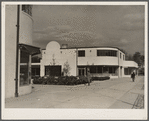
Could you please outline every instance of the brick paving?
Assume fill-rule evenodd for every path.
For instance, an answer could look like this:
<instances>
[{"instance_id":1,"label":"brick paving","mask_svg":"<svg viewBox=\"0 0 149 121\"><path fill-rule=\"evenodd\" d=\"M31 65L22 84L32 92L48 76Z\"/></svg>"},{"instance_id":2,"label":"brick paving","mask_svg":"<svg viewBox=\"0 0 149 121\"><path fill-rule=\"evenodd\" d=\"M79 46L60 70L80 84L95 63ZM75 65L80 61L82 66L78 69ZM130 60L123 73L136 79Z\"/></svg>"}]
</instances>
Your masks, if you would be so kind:
<instances>
[{"instance_id":1,"label":"brick paving","mask_svg":"<svg viewBox=\"0 0 149 121\"><path fill-rule=\"evenodd\" d=\"M144 77L137 77L135 82L132 82L130 78L123 78L113 79L102 81L96 81L92 82L90 86L84 85L67 86L61 85L34 85L33 92L29 94L15 98L10 98L5 100L5 107L8 108L80 108L107 109L132 109L144 108L144 92L143 87L144 81Z\"/></svg>"}]
</instances>

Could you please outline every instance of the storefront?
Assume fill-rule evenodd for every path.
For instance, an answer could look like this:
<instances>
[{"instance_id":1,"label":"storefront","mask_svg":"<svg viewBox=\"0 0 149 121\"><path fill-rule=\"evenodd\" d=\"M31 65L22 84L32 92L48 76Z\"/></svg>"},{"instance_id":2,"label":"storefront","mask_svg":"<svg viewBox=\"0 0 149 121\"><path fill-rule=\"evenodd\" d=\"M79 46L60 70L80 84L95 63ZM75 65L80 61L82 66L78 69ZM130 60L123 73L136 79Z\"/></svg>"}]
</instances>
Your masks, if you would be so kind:
<instances>
[{"instance_id":1,"label":"storefront","mask_svg":"<svg viewBox=\"0 0 149 121\"><path fill-rule=\"evenodd\" d=\"M40 53L40 48L29 45L23 44L19 44L20 56L20 64L18 65L20 65L19 69L20 67L19 71L20 73L18 74L20 74L18 78L19 78L19 95L23 95L25 91L26 92L27 90L26 89L32 90L30 89L32 88L23 88L26 87L30 87L31 85L30 86L31 82L31 77L32 73L30 72L32 72L31 65L31 58L32 56Z\"/></svg>"}]
</instances>

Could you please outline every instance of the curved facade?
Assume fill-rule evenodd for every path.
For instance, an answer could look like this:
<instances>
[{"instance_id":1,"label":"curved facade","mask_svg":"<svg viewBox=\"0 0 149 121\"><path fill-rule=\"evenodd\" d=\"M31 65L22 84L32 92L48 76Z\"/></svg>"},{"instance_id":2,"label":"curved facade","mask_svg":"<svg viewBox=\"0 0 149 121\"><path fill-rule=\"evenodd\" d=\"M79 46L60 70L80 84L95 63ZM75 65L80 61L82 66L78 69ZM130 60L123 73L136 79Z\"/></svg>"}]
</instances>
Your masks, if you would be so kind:
<instances>
[{"instance_id":1,"label":"curved facade","mask_svg":"<svg viewBox=\"0 0 149 121\"><path fill-rule=\"evenodd\" d=\"M108 74L111 78L115 78L128 76L127 71L127 67L126 65L130 64L131 70L131 72L137 68L137 64L134 62L129 62L125 61L125 55L120 49L111 47L84 47L72 48L64 47L60 48L60 46L57 42L54 41L50 42L49 42L46 48L46 50L43 50L42 54L41 67L40 71L41 75L39 76L50 75L50 73L46 71L49 68L56 68L56 66L59 66L60 72L63 73L63 69L65 64L68 63L70 67L70 71L69 75L77 76L78 75L82 75L86 76L87 72L86 73L87 68L89 68L92 75L95 76L103 76ZM129 75L130 77L130 72Z\"/></svg>"},{"instance_id":2,"label":"curved facade","mask_svg":"<svg viewBox=\"0 0 149 121\"><path fill-rule=\"evenodd\" d=\"M16 28L17 22L17 5L6 5L5 17L5 98L14 97L15 95L15 79L14 81L16 74L16 57L17 45L16 47L17 39L17 26ZM22 8L22 6L20 6L20 19L19 38L19 43L21 44L19 47L19 51L18 62L19 60L18 69L18 94L21 95L26 94L31 92L31 85L29 81L30 81L30 75L28 75L30 72L31 66L31 56L30 52L28 53L26 53L23 51L26 45L22 45L24 44L31 45L32 43L32 32L33 20L30 14L23 10L27 9L26 8ZM28 5L27 6L31 9L26 11L30 12L32 11L32 6ZM23 5L24 7L27 5ZM26 55L26 57L24 56L22 55Z\"/></svg>"},{"instance_id":3,"label":"curved facade","mask_svg":"<svg viewBox=\"0 0 149 121\"><path fill-rule=\"evenodd\" d=\"M32 45L32 38L33 24L33 20L31 16L27 13L23 11L20 11L20 38L19 42L25 44Z\"/></svg>"},{"instance_id":4,"label":"curved facade","mask_svg":"<svg viewBox=\"0 0 149 121\"><path fill-rule=\"evenodd\" d=\"M118 49L110 48L83 48L85 49L81 48L78 48L78 51L85 51L85 56L81 57L78 58L78 65L116 65L114 66L118 65L118 59L117 57ZM113 51L115 52L114 54L116 55L111 56Z\"/></svg>"}]
</instances>

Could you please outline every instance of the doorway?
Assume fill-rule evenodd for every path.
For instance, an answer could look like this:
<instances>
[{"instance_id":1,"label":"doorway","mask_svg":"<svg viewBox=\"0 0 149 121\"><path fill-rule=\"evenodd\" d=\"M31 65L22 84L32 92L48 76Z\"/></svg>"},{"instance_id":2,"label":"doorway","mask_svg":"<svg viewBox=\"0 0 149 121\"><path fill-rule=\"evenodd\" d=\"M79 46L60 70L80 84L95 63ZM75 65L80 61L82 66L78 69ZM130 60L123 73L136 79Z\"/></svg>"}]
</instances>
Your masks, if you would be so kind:
<instances>
[{"instance_id":1,"label":"doorway","mask_svg":"<svg viewBox=\"0 0 149 121\"><path fill-rule=\"evenodd\" d=\"M61 76L61 66L59 65L55 66L45 66L45 75L54 76Z\"/></svg>"},{"instance_id":2,"label":"doorway","mask_svg":"<svg viewBox=\"0 0 149 121\"><path fill-rule=\"evenodd\" d=\"M85 76L86 74L86 68L78 68L79 77L80 76Z\"/></svg>"}]
</instances>

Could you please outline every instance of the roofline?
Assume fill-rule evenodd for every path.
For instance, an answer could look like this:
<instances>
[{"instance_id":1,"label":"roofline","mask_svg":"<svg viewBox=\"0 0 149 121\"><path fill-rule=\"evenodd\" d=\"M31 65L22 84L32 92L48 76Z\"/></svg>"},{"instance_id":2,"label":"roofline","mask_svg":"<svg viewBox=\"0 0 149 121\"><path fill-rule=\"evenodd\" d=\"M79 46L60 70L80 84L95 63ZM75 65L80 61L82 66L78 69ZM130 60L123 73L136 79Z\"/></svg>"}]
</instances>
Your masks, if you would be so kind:
<instances>
[{"instance_id":1,"label":"roofline","mask_svg":"<svg viewBox=\"0 0 149 121\"><path fill-rule=\"evenodd\" d=\"M87 48L112 48L117 49L124 53L125 54L121 49L117 47L105 46L94 46L90 47L74 47L62 48L59 49L74 49Z\"/></svg>"},{"instance_id":2,"label":"roofline","mask_svg":"<svg viewBox=\"0 0 149 121\"><path fill-rule=\"evenodd\" d=\"M20 45L24 45L29 46L35 48L40 49L40 47L38 47L26 44L20 43L18 44Z\"/></svg>"}]
</instances>

